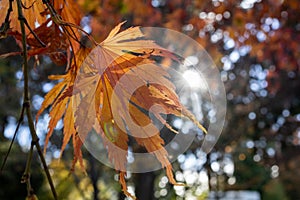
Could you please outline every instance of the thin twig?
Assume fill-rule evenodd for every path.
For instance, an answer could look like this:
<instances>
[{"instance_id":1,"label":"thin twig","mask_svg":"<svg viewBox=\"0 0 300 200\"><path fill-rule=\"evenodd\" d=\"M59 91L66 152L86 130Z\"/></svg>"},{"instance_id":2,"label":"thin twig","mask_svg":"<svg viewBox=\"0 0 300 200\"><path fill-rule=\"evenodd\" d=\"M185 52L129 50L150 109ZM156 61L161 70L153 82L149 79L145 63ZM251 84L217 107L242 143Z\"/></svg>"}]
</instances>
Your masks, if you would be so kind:
<instances>
[{"instance_id":1,"label":"thin twig","mask_svg":"<svg viewBox=\"0 0 300 200\"><path fill-rule=\"evenodd\" d=\"M24 17L24 22L26 26L33 35L36 40L40 43L42 47L46 47L46 46L36 34L30 26L25 18ZM25 9L29 9L33 7L34 3L36 3L36 1L35 1L28 7L26 7L23 3L22 1L21 3L23 8Z\"/></svg>"},{"instance_id":2,"label":"thin twig","mask_svg":"<svg viewBox=\"0 0 300 200\"><path fill-rule=\"evenodd\" d=\"M30 151L29 150L27 161L25 170L23 175L21 179L21 183L26 183L27 187L27 196L30 196L33 190L31 186L30 177L30 171L33 154L33 150L34 144L35 143L31 142Z\"/></svg>"},{"instance_id":3,"label":"thin twig","mask_svg":"<svg viewBox=\"0 0 300 200\"><path fill-rule=\"evenodd\" d=\"M29 25L26 19L24 17L24 22L26 26L30 31L30 33L32 33L35 39L40 43L42 47L46 47L46 43L45 45L32 29Z\"/></svg>"},{"instance_id":4,"label":"thin twig","mask_svg":"<svg viewBox=\"0 0 300 200\"><path fill-rule=\"evenodd\" d=\"M47 165L43 154L39 143L39 139L36 133L30 107L29 85L29 68L27 60L27 46L25 28L24 18L22 10L22 5L21 0L17 0L18 14L18 18L20 22L21 31L22 37L23 55L23 59L24 81L24 101L23 105L27 115L28 124L32 138L32 144L35 145L46 174L51 190L55 200L59 199L58 198L57 195L51 176Z\"/></svg>"},{"instance_id":5,"label":"thin twig","mask_svg":"<svg viewBox=\"0 0 300 200\"><path fill-rule=\"evenodd\" d=\"M21 112L19 118L18 123L16 128L12 139L8 150L4 158L4 160L1 166L0 173L1 175L2 173L2 172L6 163L8 157L11 151L12 147L13 144L17 134L20 126L23 121L24 115L24 106L22 106Z\"/></svg>"},{"instance_id":6,"label":"thin twig","mask_svg":"<svg viewBox=\"0 0 300 200\"><path fill-rule=\"evenodd\" d=\"M83 45L77 37L72 28L78 29L80 31L88 37L91 42L93 42L93 43L96 47L98 43L97 43L93 37L79 26L75 24L70 23L63 20L62 18L56 11L49 1L50 0L43 0L43 2L46 6L50 12L53 22L58 25L62 26L62 27L65 31L67 35L76 41L81 45ZM75 37L67 30L63 27L66 27L67 26L71 28L71 30L75 36Z\"/></svg>"},{"instance_id":7,"label":"thin twig","mask_svg":"<svg viewBox=\"0 0 300 200\"><path fill-rule=\"evenodd\" d=\"M10 14L13 10L12 8L12 4L13 0L9 0L9 8L8 8L4 23L1 26L0 34L0 38L5 38L10 27L10 23L9 18L10 18Z\"/></svg>"}]
</instances>

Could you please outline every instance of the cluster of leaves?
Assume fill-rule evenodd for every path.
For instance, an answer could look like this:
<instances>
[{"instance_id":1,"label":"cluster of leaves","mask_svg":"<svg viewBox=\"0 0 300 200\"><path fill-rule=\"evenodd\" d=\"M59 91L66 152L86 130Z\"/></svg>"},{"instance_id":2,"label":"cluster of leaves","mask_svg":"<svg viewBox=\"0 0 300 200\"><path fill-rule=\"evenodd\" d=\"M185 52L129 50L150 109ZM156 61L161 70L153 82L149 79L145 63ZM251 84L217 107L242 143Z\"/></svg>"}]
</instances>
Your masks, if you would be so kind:
<instances>
[{"instance_id":1,"label":"cluster of leaves","mask_svg":"<svg viewBox=\"0 0 300 200\"><path fill-rule=\"evenodd\" d=\"M165 114L172 114L178 116L185 116L194 122L200 129L205 130L188 110L182 106L175 92L175 88L168 78L168 74L165 68L156 65L153 56L168 57L178 61L171 53L161 48L152 41L141 39L145 36L137 26L120 32L122 22L114 28L103 42L98 43L93 39L80 27L81 15L77 4L70 0L62 1L23 1L24 18L27 26L26 37L29 49L28 56L48 55L53 62L59 65L65 64L67 68L66 74L49 76L50 80L60 80L47 94L36 117L36 121L43 112L50 106L50 119L45 144L45 151L49 140L59 120L63 118L64 123L62 153L72 137L74 152L73 167L79 160L80 166L84 169L81 147L86 136L94 128L102 138L108 151L110 161L114 164L115 169L119 171L119 179L125 194L131 196L128 192L125 180L128 144L128 134L115 121L111 104L113 92L120 79L128 72L133 72L130 79L125 83L134 85L136 81L141 81L145 85L139 88L131 96L129 90L123 89L117 97L117 109L121 115L122 120L126 122L126 118L132 118L135 124L142 127L151 123L151 119L143 110L151 111L159 121L174 132L170 125L160 116L162 111L157 109L150 109L152 105L157 104L163 108ZM163 148L164 142L157 127L155 134L148 136L146 131L134 136L138 144L145 147L148 152L154 154L166 170L170 183L177 184L173 177L172 168L167 156L167 151ZM15 3L11 1L1 1L0 7L8 11L6 16L2 15L0 19L0 23L8 27L6 34L13 36L18 42L21 38L21 33L18 24L18 15ZM89 37L92 47L88 47L82 42L81 37ZM93 47L97 59L88 61ZM149 83L152 77L161 81L161 85ZM146 72L139 66L146 65L151 66L151 70ZM107 126L114 131L113 135L107 132ZM129 114L126 113L126 106L129 106ZM82 111L79 107L89 108ZM114 149L121 148L123 153ZM80 82L75 86L75 80ZM125 124L130 130L130 124ZM14 52L7 55L19 54ZM85 122L79 125L78 121ZM123 85L124 89L129 85Z\"/></svg>"},{"instance_id":2,"label":"cluster of leaves","mask_svg":"<svg viewBox=\"0 0 300 200\"><path fill-rule=\"evenodd\" d=\"M238 184L229 187L229 189L258 189L252 187L254 179L258 179L255 167L265 171L276 162L280 168L280 177L284 182L284 186L292 197L297 198L297 176L292 176L297 169L295 162L299 156L299 141L297 129L300 121L295 117L299 110L299 17L300 5L297 0L282 1L278 0L257 1L215 0L194 1L188 0L161 1L141 0L136 1L122 0L77 0L77 4L70 0L62 1L52 1L56 13L52 19L48 17L53 14L46 4L36 1L34 7L31 1L23 1L25 17L40 39L45 43L46 47L36 40L32 33L27 30L28 36L28 43L34 43L29 50L29 55L39 55L40 53L48 55L58 64L67 64L69 68L67 75L52 77L56 79L63 78L63 83L59 83L61 88L55 87L56 91L46 97L61 95L65 88L72 88L72 82L67 79L74 80L83 57L78 55L89 55L90 48L80 48L81 33L74 25L78 26L83 15L79 11L79 6L85 14L93 37L98 41L103 41L113 27L121 21L128 20L124 26L132 25L155 26L165 27L184 32L203 45L221 69L228 94L228 124L225 128L221 143L216 146L216 151L232 155L239 165L245 166L245 168L235 168ZM258 73L250 74L253 66L259 64L264 72L267 72L266 96L262 97L250 87ZM65 111L55 107L61 105L55 101L63 102L63 107L67 108L71 100L70 91L63 95L66 102L61 98L54 98L52 109L62 116L66 116ZM17 17L15 6L10 17L10 30L6 32L20 39L20 34L14 30L18 29L16 21ZM265 143L267 138L267 147L275 147L276 152L275 156L270 158L264 148L256 147L256 144ZM231 62L229 70L227 64L231 54L237 52L241 53L238 60ZM76 136L65 132L65 138L64 145L73 136L73 145L80 141ZM252 140L255 144L255 148L246 148L245 143ZM252 160L255 155L262 155L262 160L258 162ZM8 8L9 1L1 1L2 8ZM148 54L140 54L141 60L150 58ZM249 120L248 113L255 114L256 118ZM52 128L60 118L52 119ZM5 21L5 15L0 15L0 22ZM39 9L41 11L33 15L29 14ZM71 55L75 55L72 61L68 65ZM63 21L72 22L72 26ZM284 119L283 124L278 123ZM80 151L74 154L80 155ZM250 165L245 163L252 161ZM3 25L1 30L6 29ZM249 173L244 173L245 169ZM266 183L266 179L261 182Z\"/></svg>"},{"instance_id":3,"label":"cluster of leaves","mask_svg":"<svg viewBox=\"0 0 300 200\"><path fill-rule=\"evenodd\" d=\"M297 189L291 185L291 181L296 185L298 181L289 176L291 170L295 170L293 162L299 155L299 145L298 132L299 122L297 117L299 112L299 48L299 13L300 5L297 0L283 1L278 0L258 1L239 1L233 0L223 1L219 0L195 1L185 1L181 0L171 1L150 1L127 4L128 1L116 1L110 0L101 5L101 14L105 14L105 10L115 10L112 20L119 20L124 18L134 24L144 24L148 26L161 26L166 27L184 32L203 45L221 69L228 95L228 124L225 128L220 143L215 148L219 152L232 154L237 165L246 161L239 159L239 154L244 155L251 160L253 165L246 165L248 169L235 168L237 176L237 185L228 189L255 189L252 184L252 180L246 178L242 181L245 169L250 173L249 178L258 179L255 167L263 169L268 173L268 169L276 163L280 168L280 176L287 191L294 191L291 198L300 198L295 195ZM265 88L258 91L252 90L251 84L258 79L259 71L252 70L256 65L261 66L262 72L267 74L262 80ZM255 144L255 148L245 148L245 143L252 140ZM266 150L274 148L276 152L274 156L269 156ZM93 21L100 20L101 16L95 13ZM260 161L254 161L253 157L258 155L262 156ZM259 144L266 142L267 146L262 148ZM93 12L92 7L83 7L89 11ZM147 15L148 11L152 13L150 20ZM239 55L235 58L231 59L231 55ZM266 183L269 179L265 178L262 182ZM142 14L140 10L148 10ZM256 117L250 119L248 115ZM81 2L90 2L86 0Z\"/></svg>"}]
</instances>

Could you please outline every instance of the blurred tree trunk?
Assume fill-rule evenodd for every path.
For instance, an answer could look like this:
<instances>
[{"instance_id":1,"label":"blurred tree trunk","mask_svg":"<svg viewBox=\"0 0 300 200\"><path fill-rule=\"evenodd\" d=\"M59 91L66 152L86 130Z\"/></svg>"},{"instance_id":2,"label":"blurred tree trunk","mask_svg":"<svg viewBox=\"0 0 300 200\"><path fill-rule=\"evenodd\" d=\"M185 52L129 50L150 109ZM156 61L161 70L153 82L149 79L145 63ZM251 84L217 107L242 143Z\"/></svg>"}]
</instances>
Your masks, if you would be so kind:
<instances>
[{"instance_id":1,"label":"blurred tree trunk","mask_svg":"<svg viewBox=\"0 0 300 200\"><path fill-rule=\"evenodd\" d=\"M99 192L98 186L97 185L98 179L100 176L98 168L96 166L95 159L94 157L89 155L90 170L89 172L92 183L93 188L94 190L93 195L93 199L95 200L99 200L98 196Z\"/></svg>"},{"instance_id":2,"label":"blurred tree trunk","mask_svg":"<svg viewBox=\"0 0 300 200\"><path fill-rule=\"evenodd\" d=\"M137 199L142 200L151 200L155 199L154 196L154 183L156 175L155 176L154 172L146 172L148 173L144 173L136 174L135 183L136 190L135 188L135 190Z\"/></svg>"},{"instance_id":3,"label":"blurred tree trunk","mask_svg":"<svg viewBox=\"0 0 300 200\"><path fill-rule=\"evenodd\" d=\"M0 122L0 141L4 141L8 139L6 137L5 139L4 132L6 124L6 117L2 117L1 121Z\"/></svg>"}]
</instances>

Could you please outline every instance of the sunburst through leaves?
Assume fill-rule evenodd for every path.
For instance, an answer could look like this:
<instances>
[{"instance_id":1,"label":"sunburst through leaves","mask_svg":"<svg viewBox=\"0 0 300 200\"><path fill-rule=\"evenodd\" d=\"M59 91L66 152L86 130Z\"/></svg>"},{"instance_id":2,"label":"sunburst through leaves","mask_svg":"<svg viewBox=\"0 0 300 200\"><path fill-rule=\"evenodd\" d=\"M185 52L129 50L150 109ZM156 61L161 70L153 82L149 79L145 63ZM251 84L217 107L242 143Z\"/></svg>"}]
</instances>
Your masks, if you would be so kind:
<instances>
[{"instance_id":1,"label":"sunburst through leaves","mask_svg":"<svg viewBox=\"0 0 300 200\"><path fill-rule=\"evenodd\" d=\"M120 32L122 23L113 29L105 40L96 46L93 50L84 48L80 49L75 57L76 59L66 75L52 77L52 79L64 79L46 95L45 100L37 116L38 117L51 104L49 130L46 140L46 145L58 120L64 116L64 135L62 152L72 136L74 149L74 163L79 161L83 168L81 148L86 137L92 129L100 135L108 152L108 156L114 167L119 173L119 179L125 195L132 196L128 193L125 180L128 145L128 136L131 135L139 145L143 146L148 152L154 154L161 164L166 170L169 180L173 184L177 184L173 176L171 164L168 159L168 154L164 147L164 141L160 136L160 130L154 125L148 114L152 113L159 121L176 134L176 132L160 114L171 114L176 116L189 118L201 129L206 132L202 126L196 119L180 102L175 92L175 86L169 81L170 77L166 68L157 65L153 57L167 57L179 62L175 55L160 47L152 41L143 39L143 34L138 26ZM76 68L75 64L81 68Z\"/></svg>"}]
</instances>

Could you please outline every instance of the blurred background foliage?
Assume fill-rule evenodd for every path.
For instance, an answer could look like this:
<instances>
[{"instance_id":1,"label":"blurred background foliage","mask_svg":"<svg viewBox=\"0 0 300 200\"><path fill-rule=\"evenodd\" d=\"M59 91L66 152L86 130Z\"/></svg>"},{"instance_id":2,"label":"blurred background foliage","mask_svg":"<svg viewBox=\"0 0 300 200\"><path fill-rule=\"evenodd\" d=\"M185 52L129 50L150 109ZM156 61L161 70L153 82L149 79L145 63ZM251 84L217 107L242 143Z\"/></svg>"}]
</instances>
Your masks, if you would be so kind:
<instances>
[{"instance_id":1,"label":"blurred background foliage","mask_svg":"<svg viewBox=\"0 0 300 200\"><path fill-rule=\"evenodd\" d=\"M199 149L204 136L199 133L190 149L173 164L176 180L186 182L186 188L169 185L163 170L141 174L129 174L129 189L134 192L139 199L215 199L222 198L226 191L251 190L257 191L262 199L300 199L299 187L300 183L300 62L300 5L298 0L205 0L201 1L191 0L139 0L135 1L123 0L78 0L77 2L85 16L82 20L82 27L89 32L99 41L103 40L114 26L120 22L126 20L126 26L163 27L183 32L201 44L211 56L218 67L227 92L227 112L226 121L222 135L212 152L207 155ZM88 167L86 176L80 169L70 174L70 164L73 157L71 147L67 148L60 161L58 160L62 137L61 130L64 124L60 123L56 128L46 155L60 199L125 199L117 182L118 178L113 170L104 166L86 152L84 158ZM22 98L22 79L21 58L16 56L0 60L0 137L1 141L0 154L2 162L15 128ZM6 166L0 176L0 199L21 199L26 197L25 186L19 182L25 168L26 156L30 143L30 138L25 121L21 127ZM47 75L64 73L64 67L55 65L47 56L40 56L30 60L32 66L30 86L34 112L40 107L43 97L55 84L47 79ZM51 199L48 187L37 158L32 167L32 182L39 199ZM19 47L11 37L0 40L0 54L15 51ZM46 124L49 119L45 113L37 125L37 131L42 143L47 130ZM195 131L195 127L174 119L174 128ZM206 118L213 118L214 114L208 110ZM193 92L199 92L200 88L195 87ZM206 110L203 102L201 110ZM40 65L36 66L38 60Z\"/></svg>"}]
</instances>

